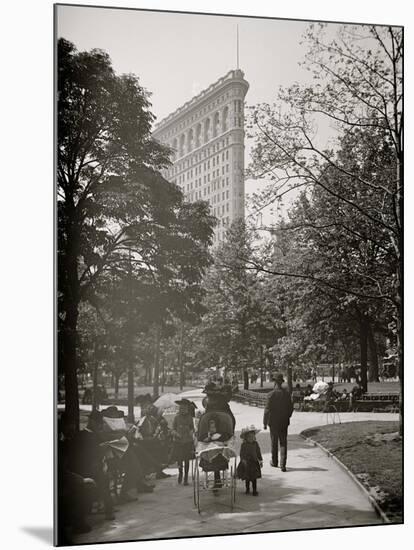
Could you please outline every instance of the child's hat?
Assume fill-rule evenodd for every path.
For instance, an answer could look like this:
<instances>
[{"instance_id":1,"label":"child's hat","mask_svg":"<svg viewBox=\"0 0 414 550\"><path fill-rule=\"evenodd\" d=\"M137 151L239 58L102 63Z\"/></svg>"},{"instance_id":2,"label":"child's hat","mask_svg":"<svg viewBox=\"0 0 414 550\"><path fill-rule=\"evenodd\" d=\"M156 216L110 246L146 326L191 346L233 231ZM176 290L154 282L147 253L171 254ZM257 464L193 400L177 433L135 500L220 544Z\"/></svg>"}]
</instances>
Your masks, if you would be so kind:
<instances>
[{"instance_id":1,"label":"child's hat","mask_svg":"<svg viewBox=\"0 0 414 550\"><path fill-rule=\"evenodd\" d=\"M260 432L261 430L257 428L252 424L252 425L244 427L241 431L240 437L243 438L245 438L247 434L253 432L256 434Z\"/></svg>"}]
</instances>

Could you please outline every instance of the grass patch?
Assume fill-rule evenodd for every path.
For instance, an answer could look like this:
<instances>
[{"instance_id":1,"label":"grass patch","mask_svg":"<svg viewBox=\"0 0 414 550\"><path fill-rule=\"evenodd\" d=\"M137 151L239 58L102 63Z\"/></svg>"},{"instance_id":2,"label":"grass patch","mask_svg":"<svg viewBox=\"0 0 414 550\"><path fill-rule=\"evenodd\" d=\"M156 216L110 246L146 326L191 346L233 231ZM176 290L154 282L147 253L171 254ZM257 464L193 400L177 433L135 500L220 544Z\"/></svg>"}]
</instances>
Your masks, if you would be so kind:
<instances>
[{"instance_id":1,"label":"grass patch","mask_svg":"<svg viewBox=\"0 0 414 550\"><path fill-rule=\"evenodd\" d=\"M402 474L402 441L398 436L398 422L386 421L367 421L365 422L352 422L323 426L306 430L302 434L313 439L334 454L343 464L347 466L378 502L392 523L401 523L403 519Z\"/></svg>"}]
</instances>

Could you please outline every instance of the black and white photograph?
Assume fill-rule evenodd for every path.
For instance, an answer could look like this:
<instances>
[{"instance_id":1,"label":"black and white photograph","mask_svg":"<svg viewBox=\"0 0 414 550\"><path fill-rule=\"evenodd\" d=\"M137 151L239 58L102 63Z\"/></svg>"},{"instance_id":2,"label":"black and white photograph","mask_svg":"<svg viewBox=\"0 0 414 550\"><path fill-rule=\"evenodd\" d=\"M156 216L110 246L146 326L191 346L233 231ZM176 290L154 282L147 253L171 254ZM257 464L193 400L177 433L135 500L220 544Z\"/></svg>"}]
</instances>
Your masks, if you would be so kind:
<instances>
[{"instance_id":1,"label":"black and white photograph","mask_svg":"<svg viewBox=\"0 0 414 550\"><path fill-rule=\"evenodd\" d=\"M258 11L254 16L127 8L62 4L54 5L55 196L56 246L54 424L54 544L59 546L268 533L277 546L280 532L335 529L338 539L344 529L404 524L403 471L404 424L403 379L403 106L404 20L390 10L390 24L375 23L375 9L367 23L268 17Z\"/></svg>"}]
</instances>

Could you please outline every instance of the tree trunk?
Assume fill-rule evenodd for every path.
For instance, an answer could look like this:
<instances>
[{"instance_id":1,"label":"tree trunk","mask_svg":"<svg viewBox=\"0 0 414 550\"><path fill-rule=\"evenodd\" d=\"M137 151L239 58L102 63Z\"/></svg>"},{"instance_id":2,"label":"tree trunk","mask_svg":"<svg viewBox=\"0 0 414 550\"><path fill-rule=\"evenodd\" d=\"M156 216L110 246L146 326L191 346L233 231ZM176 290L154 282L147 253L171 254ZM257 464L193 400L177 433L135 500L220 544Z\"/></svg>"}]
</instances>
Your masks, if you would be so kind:
<instances>
[{"instance_id":1,"label":"tree trunk","mask_svg":"<svg viewBox=\"0 0 414 550\"><path fill-rule=\"evenodd\" d=\"M67 425L76 431L79 431L79 398L77 374L77 355L76 334L78 314L78 309L77 304L67 304L66 315L62 332L62 357L64 376L65 398L65 414Z\"/></svg>"},{"instance_id":2,"label":"tree trunk","mask_svg":"<svg viewBox=\"0 0 414 550\"><path fill-rule=\"evenodd\" d=\"M378 354L377 345L374 334L372 329L371 322L368 325L368 341L370 356L369 381L372 382L379 382L379 371Z\"/></svg>"},{"instance_id":3,"label":"tree trunk","mask_svg":"<svg viewBox=\"0 0 414 550\"><path fill-rule=\"evenodd\" d=\"M260 347L260 387L263 388L264 382L264 359L263 348L261 344Z\"/></svg>"},{"instance_id":4,"label":"tree trunk","mask_svg":"<svg viewBox=\"0 0 414 550\"><path fill-rule=\"evenodd\" d=\"M60 272L64 271L64 277L60 277L58 283L58 289L63 295L63 307L64 319L62 325L61 357L65 381L65 414L66 420L72 429L79 431L79 394L77 374L78 370L77 343L77 325L79 313L80 291L78 272L79 242L79 233L77 229L75 207L72 200L69 200L66 210L66 239L57 243L63 253L62 257L63 267L58 266Z\"/></svg>"},{"instance_id":5,"label":"tree trunk","mask_svg":"<svg viewBox=\"0 0 414 550\"><path fill-rule=\"evenodd\" d=\"M246 368L244 368L243 371L243 379L244 389L247 390L249 389L249 376L248 372Z\"/></svg>"},{"instance_id":6,"label":"tree trunk","mask_svg":"<svg viewBox=\"0 0 414 550\"><path fill-rule=\"evenodd\" d=\"M161 366L162 364L161 381L161 392L164 393L165 379L165 350L163 354L162 352L162 359Z\"/></svg>"},{"instance_id":7,"label":"tree trunk","mask_svg":"<svg viewBox=\"0 0 414 550\"><path fill-rule=\"evenodd\" d=\"M403 383L404 379L403 360L402 350L403 348L402 315L403 314L401 296L402 298L401 277L400 269L401 267L401 263L398 267L397 283L398 295L398 308L395 321L396 323L396 336L397 358L398 363L397 368L400 383L399 402L399 433L402 438L404 429L403 426L404 415L403 406Z\"/></svg>"},{"instance_id":8,"label":"tree trunk","mask_svg":"<svg viewBox=\"0 0 414 550\"><path fill-rule=\"evenodd\" d=\"M183 323L181 323L180 332L179 354L179 380L180 390L182 391L184 387L184 378L185 380L184 371L184 363L183 365L184 357L184 348L183 350L184 342L184 328Z\"/></svg>"},{"instance_id":9,"label":"tree trunk","mask_svg":"<svg viewBox=\"0 0 414 550\"><path fill-rule=\"evenodd\" d=\"M130 357L130 362L128 368L128 386L127 390L128 398L128 422L132 424L135 422L134 413L134 366Z\"/></svg>"},{"instance_id":10,"label":"tree trunk","mask_svg":"<svg viewBox=\"0 0 414 550\"><path fill-rule=\"evenodd\" d=\"M96 341L94 347L93 369L93 393L92 410L94 410L95 411L99 409L99 401L98 396L99 398L98 383L98 362L96 358Z\"/></svg>"},{"instance_id":11,"label":"tree trunk","mask_svg":"<svg viewBox=\"0 0 414 550\"><path fill-rule=\"evenodd\" d=\"M161 331L159 326L155 326L155 331L154 357L153 381L153 397L158 399L159 395L159 369L160 347L160 341Z\"/></svg>"},{"instance_id":12,"label":"tree trunk","mask_svg":"<svg viewBox=\"0 0 414 550\"><path fill-rule=\"evenodd\" d=\"M365 393L367 390L367 363L368 341L368 322L365 316L362 316L360 323L360 353L361 375L361 384Z\"/></svg>"},{"instance_id":13,"label":"tree trunk","mask_svg":"<svg viewBox=\"0 0 414 550\"><path fill-rule=\"evenodd\" d=\"M291 394L293 390L293 383L292 372L292 368L290 364L287 369L287 380L289 393Z\"/></svg>"},{"instance_id":14,"label":"tree trunk","mask_svg":"<svg viewBox=\"0 0 414 550\"><path fill-rule=\"evenodd\" d=\"M117 400L119 396L119 387L120 373L115 373L117 374L113 375L114 381L115 399Z\"/></svg>"}]
</instances>

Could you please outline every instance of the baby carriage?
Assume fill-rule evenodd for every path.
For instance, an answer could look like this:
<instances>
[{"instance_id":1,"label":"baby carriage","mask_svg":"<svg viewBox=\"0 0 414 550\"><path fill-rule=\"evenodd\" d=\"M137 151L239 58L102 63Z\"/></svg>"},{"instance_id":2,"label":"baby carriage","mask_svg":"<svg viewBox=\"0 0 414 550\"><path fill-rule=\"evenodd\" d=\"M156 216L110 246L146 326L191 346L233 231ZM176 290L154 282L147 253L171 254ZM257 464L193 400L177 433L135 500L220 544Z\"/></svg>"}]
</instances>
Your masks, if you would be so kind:
<instances>
[{"instance_id":1,"label":"baby carriage","mask_svg":"<svg viewBox=\"0 0 414 550\"><path fill-rule=\"evenodd\" d=\"M211 411L203 414L199 421L195 454L195 459L193 463L193 477L194 503L200 513L201 509L200 502L200 492L205 491L211 491L216 495L222 490L229 490L230 506L233 510L236 492L236 451L233 424L231 416L225 412ZM213 424L215 429L211 430Z\"/></svg>"}]
</instances>

